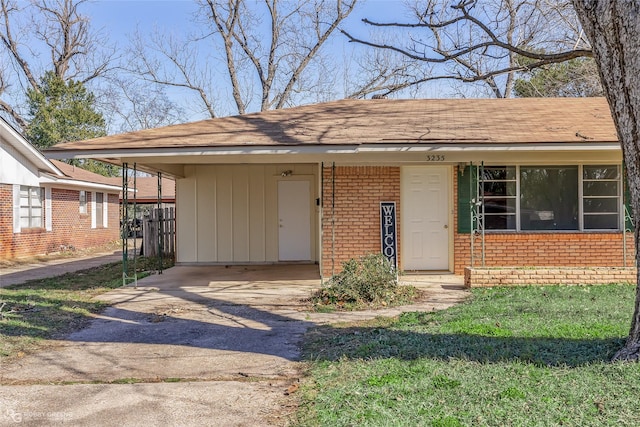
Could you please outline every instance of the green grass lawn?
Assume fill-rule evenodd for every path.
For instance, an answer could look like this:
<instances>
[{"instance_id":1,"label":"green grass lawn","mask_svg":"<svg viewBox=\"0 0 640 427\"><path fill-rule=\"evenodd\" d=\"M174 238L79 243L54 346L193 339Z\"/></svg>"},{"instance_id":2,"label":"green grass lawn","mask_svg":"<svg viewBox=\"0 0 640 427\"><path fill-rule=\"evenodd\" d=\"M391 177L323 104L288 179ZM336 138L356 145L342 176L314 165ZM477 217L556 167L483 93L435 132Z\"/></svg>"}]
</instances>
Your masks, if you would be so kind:
<instances>
[{"instance_id":1,"label":"green grass lawn","mask_svg":"<svg viewBox=\"0 0 640 427\"><path fill-rule=\"evenodd\" d=\"M308 333L304 346L304 359L310 362L308 376L303 382L301 403L297 421L298 425L346 426L640 426L640 363L610 363L609 359L623 343L630 326L635 288L627 285L610 286L501 288L473 290L470 301L445 311L430 313L407 313L396 319L379 319L366 323L319 327Z\"/></svg>"},{"instance_id":2,"label":"green grass lawn","mask_svg":"<svg viewBox=\"0 0 640 427\"><path fill-rule=\"evenodd\" d=\"M59 338L68 332L82 328L91 318L91 313L97 313L104 309L106 304L92 298L100 294L122 285L122 264L118 262L94 268L45 279L30 281L24 284L0 288L0 353L0 361L13 357L17 357L41 347L45 339ZM156 267L157 259L140 258L137 264L139 277L146 275L145 271ZM134 266L130 265L131 274ZM167 261L166 267L172 263Z\"/></svg>"}]
</instances>

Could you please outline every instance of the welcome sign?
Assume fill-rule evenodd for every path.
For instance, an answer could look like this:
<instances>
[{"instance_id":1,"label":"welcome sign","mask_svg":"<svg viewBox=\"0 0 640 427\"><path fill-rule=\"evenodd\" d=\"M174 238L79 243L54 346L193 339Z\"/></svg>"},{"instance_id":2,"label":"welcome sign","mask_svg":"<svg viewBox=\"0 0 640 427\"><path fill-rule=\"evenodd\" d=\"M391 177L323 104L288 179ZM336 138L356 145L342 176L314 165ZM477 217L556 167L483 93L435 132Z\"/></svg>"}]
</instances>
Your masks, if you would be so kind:
<instances>
[{"instance_id":1,"label":"welcome sign","mask_svg":"<svg viewBox=\"0 0 640 427\"><path fill-rule=\"evenodd\" d=\"M381 228L381 249L384 256L390 261L393 266L397 269L397 243L396 220L396 202L380 202Z\"/></svg>"}]
</instances>

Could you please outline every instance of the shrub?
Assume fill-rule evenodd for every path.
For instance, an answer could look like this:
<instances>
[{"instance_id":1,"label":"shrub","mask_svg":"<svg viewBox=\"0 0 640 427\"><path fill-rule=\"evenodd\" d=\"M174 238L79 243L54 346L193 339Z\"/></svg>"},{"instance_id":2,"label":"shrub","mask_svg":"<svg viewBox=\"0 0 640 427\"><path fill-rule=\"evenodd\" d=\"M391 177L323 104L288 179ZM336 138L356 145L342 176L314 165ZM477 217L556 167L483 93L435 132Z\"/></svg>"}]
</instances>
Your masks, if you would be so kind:
<instances>
[{"instance_id":1,"label":"shrub","mask_svg":"<svg viewBox=\"0 0 640 427\"><path fill-rule=\"evenodd\" d=\"M325 286L313 295L312 300L318 305L335 305L340 308L379 305L383 306L393 303L407 302L412 299L415 293L413 288L408 292L409 287L402 287L398 286L396 270L388 260L381 254L370 254L358 259L351 259L343 263L343 268L341 272L335 275L327 282Z\"/></svg>"}]
</instances>

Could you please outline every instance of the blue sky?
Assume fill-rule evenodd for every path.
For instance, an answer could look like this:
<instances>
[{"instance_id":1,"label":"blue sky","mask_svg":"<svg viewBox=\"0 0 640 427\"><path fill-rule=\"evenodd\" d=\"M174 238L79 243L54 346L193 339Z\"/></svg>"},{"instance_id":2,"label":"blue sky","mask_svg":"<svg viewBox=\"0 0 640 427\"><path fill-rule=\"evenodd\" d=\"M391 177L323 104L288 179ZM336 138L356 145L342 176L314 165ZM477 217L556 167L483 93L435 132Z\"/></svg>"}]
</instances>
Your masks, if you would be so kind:
<instances>
[{"instance_id":1,"label":"blue sky","mask_svg":"<svg viewBox=\"0 0 640 427\"><path fill-rule=\"evenodd\" d=\"M104 29L109 35L112 40L121 40L138 26L143 30L151 30L156 26L163 29L174 31L178 33L188 31L192 13L197 10L196 2L189 0L96 0L84 5L83 12L90 16L95 27ZM400 0L362 0L347 21L347 28L351 31L366 31L365 27L361 22L361 18L384 21L388 19L401 17L404 13L404 2Z\"/></svg>"}]
</instances>

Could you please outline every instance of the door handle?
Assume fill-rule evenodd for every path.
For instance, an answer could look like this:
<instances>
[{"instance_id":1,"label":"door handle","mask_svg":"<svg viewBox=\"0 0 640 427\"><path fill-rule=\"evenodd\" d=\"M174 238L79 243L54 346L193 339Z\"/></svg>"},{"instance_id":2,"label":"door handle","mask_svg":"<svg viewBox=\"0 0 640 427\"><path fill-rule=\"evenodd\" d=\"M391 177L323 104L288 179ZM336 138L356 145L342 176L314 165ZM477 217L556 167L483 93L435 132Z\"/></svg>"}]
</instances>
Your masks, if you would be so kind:
<instances>
[{"instance_id":1,"label":"door handle","mask_svg":"<svg viewBox=\"0 0 640 427\"><path fill-rule=\"evenodd\" d=\"M448 229L448 224L445 224L444 227L444 229Z\"/></svg>"}]
</instances>

